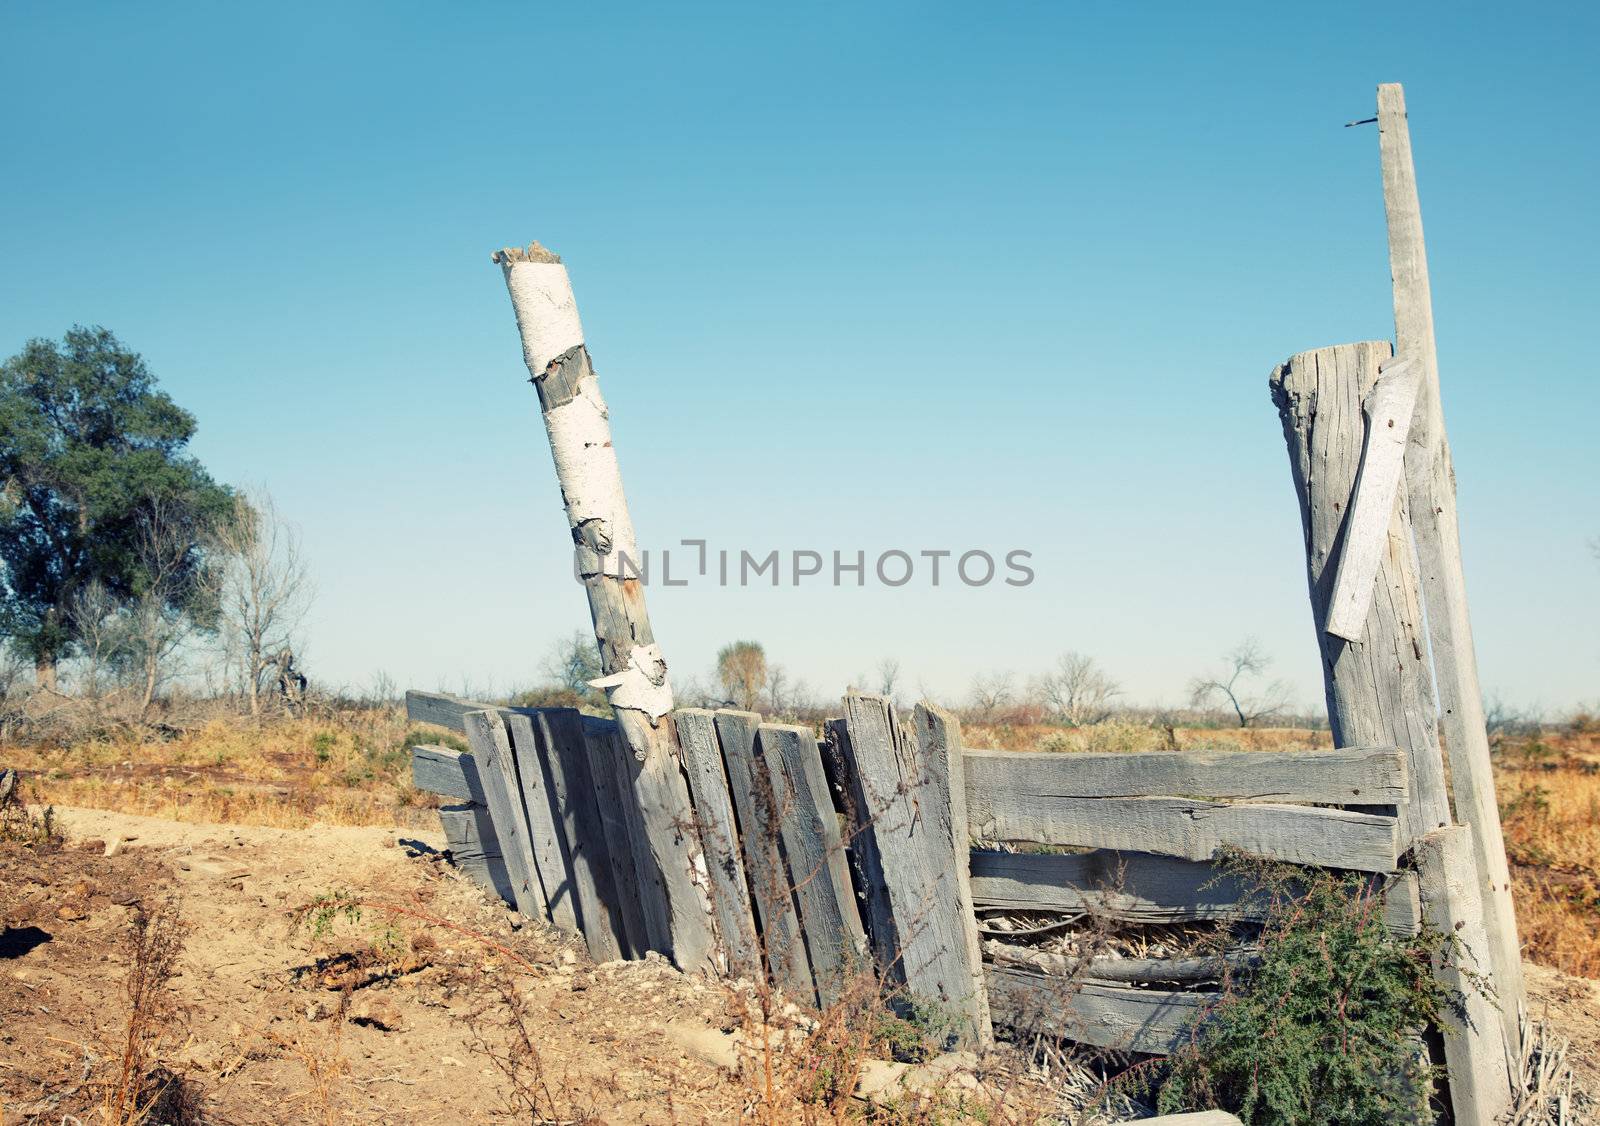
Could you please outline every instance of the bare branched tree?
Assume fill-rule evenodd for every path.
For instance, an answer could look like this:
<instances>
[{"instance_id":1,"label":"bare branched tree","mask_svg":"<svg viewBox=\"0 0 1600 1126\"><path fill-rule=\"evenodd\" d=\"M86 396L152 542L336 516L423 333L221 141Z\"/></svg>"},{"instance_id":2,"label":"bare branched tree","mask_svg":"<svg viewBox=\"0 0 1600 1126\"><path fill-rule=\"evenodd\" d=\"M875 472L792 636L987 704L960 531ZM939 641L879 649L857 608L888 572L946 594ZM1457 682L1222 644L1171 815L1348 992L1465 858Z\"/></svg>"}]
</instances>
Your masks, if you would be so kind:
<instances>
[{"instance_id":1,"label":"bare branched tree","mask_svg":"<svg viewBox=\"0 0 1600 1126\"><path fill-rule=\"evenodd\" d=\"M1053 715L1072 727L1101 722L1111 714L1114 702L1122 693L1121 686L1101 669L1093 657L1070 650L1059 658L1055 670L1040 678L1035 692Z\"/></svg>"},{"instance_id":2,"label":"bare branched tree","mask_svg":"<svg viewBox=\"0 0 1600 1126\"><path fill-rule=\"evenodd\" d=\"M1291 689L1284 681L1276 680L1262 685L1260 681L1271 661L1255 638L1247 638L1225 657L1226 670L1219 674L1198 677L1190 683L1191 705L1198 708L1211 706L1220 701L1225 702L1233 711L1241 728L1282 713L1290 702Z\"/></svg>"},{"instance_id":3,"label":"bare branched tree","mask_svg":"<svg viewBox=\"0 0 1600 1126\"><path fill-rule=\"evenodd\" d=\"M767 687L769 674L766 657L762 645L753 641L738 641L723 647L717 654L716 673L727 698L742 710L754 710Z\"/></svg>"},{"instance_id":4,"label":"bare branched tree","mask_svg":"<svg viewBox=\"0 0 1600 1126\"><path fill-rule=\"evenodd\" d=\"M238 496L231 519L214 532L219 600L225 641L241 678L252 717L261 715L264 678L269 668L277 669L276 655L290 646L314 595L296 531L284 521L270 495L258 490Z\"/></svg>"},{"instance_id":5,"label":"bare branched tree","mask_svg":"<svg viewBox=\"0 0 1600 1126\"><path fill-rule=\"evenodd\" d=\"M138 584L125 609L126 633L124 660L127 674L138 695L138 721L145 722L159 689L172 677L174 656L194 633L214 626L216 617L216 583L210 576L211 562L203 560L195 547L210 530L196 528L193 514L156 500L141 518L133 540L141 571Z\"/></svg>"},{"instance_id":6,"label":"bare branched tree","mask_svg":"<svg viewBox=\"0 0 1600 1126\"><path fill-rule=\"evenodd\" d=\"M127 653L127 623L122 606L100 581L94 580L76 589L69 598L67 617L79 640L79 650L74 669L80 693L98 715L108 693L113 691L117 672Z\"/></svg>"},{"instance_id":7,"label":"bare branched tree","mask_svg":"<svg viewBox=\"0 0 1600 1126\"><path fill-rule=\"evenodd\" d=\"M878 668L879 694L890 700L894 699L899 680L901 667L899 659L887 657L880 661Z\"/></svg>"},{"instance_id":8,"label":"bare branched tree","mask_svg":"<svg viewBox=\"0 0 1600 1126\"><path fill-rule=\"evenodd\" d=\"M576 629L572 634L555 642L543 665L542 671L554 684L581 697L592 695L596 690L590 687L590 682L602 676L603 670L595 638L591 632Z\"/></svg>"},{"instance_id":9,"label":"bare branched tree","mask_svg":"<svg viewBox=\"0 0 1600 1126\"><path fill-rule=\"evenodd\" d=\"M1015 694L1013 673L1007 671L977 676L972 683L970 710L974 719L979 722L989 722L1014 699Z\"/></svg>"}]
</instances>

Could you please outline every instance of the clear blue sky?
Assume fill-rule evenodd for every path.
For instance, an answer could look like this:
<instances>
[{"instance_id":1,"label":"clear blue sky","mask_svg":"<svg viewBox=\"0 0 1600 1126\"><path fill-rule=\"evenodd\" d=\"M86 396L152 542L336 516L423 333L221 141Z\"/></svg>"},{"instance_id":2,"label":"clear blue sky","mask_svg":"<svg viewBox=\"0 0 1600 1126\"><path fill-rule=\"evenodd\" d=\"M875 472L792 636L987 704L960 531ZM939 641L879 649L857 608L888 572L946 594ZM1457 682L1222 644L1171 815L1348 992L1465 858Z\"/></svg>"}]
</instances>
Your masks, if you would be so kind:
<instances>
[{"instance_id":1,"label":"clear blue sky","mask_svg":"<svg viewBox=\"0 0 1600 1126\"><path fill-rule=\"evenodd\" d=\"M303 532L320 588L307 639L312 674L359 686L380 669L414 687L529 684L552 637L588 625L582 590L571 582L560 499L493 248L538 237L567 259L607 398L635 521L646 545L699 536L736 549L1029 548L1038 578L1029 588L650 590L655 630L675 671L704 674L720 642L753 636L787 669L827 694L892 654L911 686L954 700L978 672L1042 669L1065 647L1092 652L1141 700L1177 700L1187 679L1244 635L1257 634L1307 706L1321 701L1297 510L1266 374L1293 351L1393 333L1374 128L1340 127L1373 111L1376 82L1406 83L1432 267L1445 404L1458 470L1469 587L1486 686L1514 702L1559 708L1600 697L1600 571L1587 542L1600 533L1594 344L1599 21L1592 6L1059 4L528 5L509 4L32 4L7 4L0 16L0 352L83 321L113 328L201 421L194 450L222 480L264 483Z\"/></svg>"}]
</instances>

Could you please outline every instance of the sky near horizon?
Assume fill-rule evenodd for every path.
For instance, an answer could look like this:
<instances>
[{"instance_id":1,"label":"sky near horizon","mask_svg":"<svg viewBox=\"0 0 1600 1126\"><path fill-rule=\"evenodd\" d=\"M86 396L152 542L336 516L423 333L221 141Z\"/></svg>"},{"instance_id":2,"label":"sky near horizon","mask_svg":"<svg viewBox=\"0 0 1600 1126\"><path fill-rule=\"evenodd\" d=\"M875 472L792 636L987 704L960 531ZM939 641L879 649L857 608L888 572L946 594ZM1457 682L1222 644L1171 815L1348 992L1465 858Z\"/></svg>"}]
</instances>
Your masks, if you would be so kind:
<instances>
[{"instance_id":1,"label":"sky near horizon","mask_svg":"<svg viewBox=\"0 0 1600 1126\"><path fill-rule=\"evenodd\" d=\"M957 703L977 674L1041 672L1065 649L1092 653L1137 701L1170 702L1242 637L1257 636L1306 709L1322 703L1297 506L1266 375L1292 352L1393 335L1375 126L1342 127L1372 114L1377 82L1405 83L1431 266L1444 403L1456 464L1470 601L1486 693L1519 706L1561 710L1600 699L1600 509L1595 348L1600 15L1593 6L1064 4L530 5L525 4L7 5L0 12L0 355L83 322L112 328L200 423L193 450L221 481L265 485L302 533L319 589L305 644L308 672L328 684L500 690L533 683L553 638L588 626L547 445L492 251L535 238L563 254L572 276L642 546L657 551L701 538L711 551L844 553L951 551L1031 552L1029 585L930 583L924 567L905 585L785 585L649 587L651 618L674 675L705 678L719 644L747 636L822 697L898 658L904 687Z\"/></svg>"}]
</instances>

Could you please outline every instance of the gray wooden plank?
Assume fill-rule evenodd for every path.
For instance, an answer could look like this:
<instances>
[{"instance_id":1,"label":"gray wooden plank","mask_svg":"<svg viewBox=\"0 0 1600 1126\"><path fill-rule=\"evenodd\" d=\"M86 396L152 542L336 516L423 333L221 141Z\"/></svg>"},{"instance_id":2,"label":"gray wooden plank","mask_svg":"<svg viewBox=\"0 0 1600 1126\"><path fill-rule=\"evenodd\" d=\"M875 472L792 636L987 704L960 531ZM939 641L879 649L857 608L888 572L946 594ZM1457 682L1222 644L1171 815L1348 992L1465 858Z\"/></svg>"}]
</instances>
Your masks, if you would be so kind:
<instances>
[{"instance_id":1,"label":"gray wooden plank","mask_svg":"<svg viewBox=\"0 0 1600 1126\"><path fill-rule=\"evenodd\" d=\"M413 783L417 789L443 796L458 798L481 805L487 805L485 792L474 761L470 753L434 745L421 745L412 747L412 767Z\"/></svg>"},{"instance_id":2,"label":"gray wooden plank","mask_svg":"<svg viewBox=\"0 0 1600 1126\"><path fill-rule=\"evenodd\" d=\"M535 869L542 886L549 922L572 937L581 935L578 917L577 893L568 862L559 806L543 763L544 756L533 727L533 715L521 713L506 713L504 719L516 760L518 792L524 807L529 841L535 861Z\"/></svg>"},{"instance_id":3,"label":"gray wooden plank","mask_svg":"<svg viewBox=\"0 0 1600 1126\"><path fill-rule=\"evenodd\" d=\"M1393 746L1295 752L1203 751L1112 753L1013 752L971 749L964 756L968 808L982 822L996 805L1016 805L1055 796L1088 798L1163 796L1301 803L1392 805L1407 801L1407 779L1403 753Z\"/></svg>"},{"instance_id":4,"label":"gray wooden plank","mask_svg":"<svg viewBox=\"0 0 1600 1126\"><path fill-rule=\"evenodd\" d=\"M652 947L642 905L633 842L635 833L630 820L631 788L617 777L618 759L613 747L619 737L613 724L598 728L584 721L583 732L595 793L595 802L607 840L607 857L617 898L616 902L620 956L630 959L641 959Z\"/></svg>"},{"instance_id":5,"label":"gray wooden plank","mask_svg":"<svg viewBox=\"0 0 1600 1126\"><path fill-rule=\"evenodd\" d=\"M825 737L821 750L831 786L840 799L846 834L846 846L861 917L874 951L890 952L887 958L879 957L888 982L904 983L898 957L893 955L899 945L875 836L871 833L865 798L859 777L851 765L854 753L849 741L848 723L842 718L825 720Z\"/></svg>"},{"instance_id":6,"label":"gray wooden plank","mask_svg":"<svg viewBox=\"0 0 1600 1126\"><path fill-rule=\"evenodd\" d=\"M757 735L762 718L755 713L721 710L714 717L729 781L729 790L738 823L742 850L761 929L760 939L772 979L797 998L814 999L818 994L800 926L798 907L783 858L780 827L767 770L757 755Z\"/></svg>"},{"instance_id":7,"label":"gray wooden plank","mask_svg":"<svg viewBox=\"0 0 1600 1126\"><path fill-rule=\"evenodd\" d=\"M1195 860L1211 859L1219 849L1233 849L1290 863L1376 872L1395 871L1399 851L1395 818L1333 809L1263 803L1228 804L1181 798L1083 798L1033 795L1027 804L974 806L969 809L971 833L978 839L1150 852Z\"/></svg>"},{"instance_id":8,"label":"gray wooden plank","mask_svg":"<svg viewBox=\"0 0 1600 1126\"><path fill-rule=\"evenodd\" d=\"M568 872L572 882L579 926L591 957L598 962L614 961L620 954L615 890L609 865L605 832L595 801L594 788L580 715L574 708L548 708L529 717L549 785L556 826L561 835ZM519 768L526 769L519 739Z\"/></svg>"},{"instance_id":9,"label":"gray wooden plank","mask_svg":"<svg viewBox=\"0 0 1600 1126\"><path fill-rule=\"evenodd\" d=\"M627 822L630 845L630 861L634 871L644 936L649 948L665 955L671 951L671 918L666 887L649 844L648 828L636 797L635 775L643 768L614 723L606 728L598 723L586 723L586 731L601 741L596 744L606 751L618 787L623 796L622 811Z\"/></svg>"},{"instance_id":10,"label":"gray wooden plank","mask_svg":"<svg viewBox=\"0 0 1600 1126\"><path fill-rule=\"evenodd\" d=\"M513 887L513 896L517 910L527 918L542 920L547 918L543 889L534 857L514 759L504 723L495 711L474 711L463 715L463 725L477 763L494 828Z\"/></svg>"},{"instance_id":11,"label":"gray wooden plank","mask_svg":"<svg viewBox=\"0 0 1600 1126\"><path fill-rule=\"evenodd\" d=\"M1428 578L1423 587L1443 742L1448 755L1456 818L1469 828L1487 922L1491 972L1501 1000L1501 1030L1509 1057L1521 1058L1520 1008L1525 1004L1521 955L1465 585L1452 454L1443 413L1429 274L1404 92L1399 83L1385 83L1377 88L1380 161L1390 257L1397 352L1423 368L1416 415L1408 435L1405 476L1415 549L1421 573Z\"/></svg>"},{"instance_id":12,"label":"gray wooden plank","mask_svg":"<svg viewBox=\"0 0 1600 1126\"><path fill-rule=\"evenodd\" d=\"M438 812L441 824L451 855L452 863L481 887L515 906L515 890L504 860L488 809L475 801L461 804L441 807Z\"/></svg>"},{"instance_id":13,"label":"gray wooden plank","mask_svg":"<svg viewBox=\"0 0 1600 1126\"><path fill-rule=\"evenodd\" d=\"M1104 850L1065 854L1013 853L973 849L971 856L973 898L977 909L1017 910L1090 911L1129 922L1152 923L1262 917L1253 906L1239 906L1248 889L1238 878L1219 872L1213 864L1145 853ZM1385 925L1399 933L1415 933L1421 920L1415 873L1402 872L1371 878L1371 889L1387 888L1382 909Z\"/></svg>"},{"instance_id":14,"label":"gray wooden plank","mask_svg":"<svg viewBox=\"0 0 1600 1126\"><path fill-rule=\"evenodd\" d=\"M495 705L470 701L445 694L407 690L405 700L408 721L430 723L465 735L464 717L469 712L483 710L498 710Z\"/></svg>"},{"instance_id":15,"label":"gray wooden plank","mask_svg":"<svg viewBox=\"0 0 1600 1126\"><path fill-rule=\"evenodd\" d=\"M741 977L754 977L763 971L738 833L713 712L701 709L679 709L674 715L679 744L695 808L695 815L710 877L714 908L717 913L720 935L731 973Z\"/></svg>"},{"instance_id":16,"label":"gray wooden plank","mask_svg":"<svg viewBox=\"0 0 1600 1126\"><path fill-rule=\"evenodd\" d=\"M1085 960L1076 956L988 940L982 948L998 964L1013 966L1047 975L1101 983L1170 984L1219 983L1225 969L1236 971L1247 969L1259 961L1259 952L1233 951L1221 956L1204 956L1180 958L1143 958L1100 955Z\"/></svg>"},{"instance_id":17,"label":"gray wooden plank","mask_svg":"<svg viewBox=\"0 0 1600 1126\"><path fill-rule=\"evenodd\" d=\"M1216 994L1204 992L1172 992L1149 989L1133 989L1053 978L1013 967L989 965L985 970L994 1021L1027 1032L1045 1033L1096 1046L1152 1054L1167 1054L1186 1037L1191 1026L1216 999Z\"/></svg>"},{"instance_id":18,"label":"gray wooden plank","mask_svg":"<svg viewBox=\"0 0 1600 1126\"><path fill-rule=\"evenodd\" d=\"M838 819L831 805L815 737L808 728L777 724L761 724L756 739L757 757L767 769L789 883L795 890L806 945L820 1002L826 1007L843 995L851 976L861 970L866 945L845 860Z\"/></svg>"}]
</instances>

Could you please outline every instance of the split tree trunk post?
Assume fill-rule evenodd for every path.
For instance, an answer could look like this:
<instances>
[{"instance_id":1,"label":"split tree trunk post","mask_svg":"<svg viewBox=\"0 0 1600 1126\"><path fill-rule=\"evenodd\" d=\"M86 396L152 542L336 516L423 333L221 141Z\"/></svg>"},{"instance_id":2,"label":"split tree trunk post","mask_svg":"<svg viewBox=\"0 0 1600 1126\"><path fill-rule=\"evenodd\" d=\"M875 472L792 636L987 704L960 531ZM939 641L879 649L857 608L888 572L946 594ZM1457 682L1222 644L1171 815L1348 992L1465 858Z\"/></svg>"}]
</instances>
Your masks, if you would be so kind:
<instances>
[{"instance_id":1,"label":"split tree trunk post","mask_svg":"<svg viewBox=\"0 0 1600 1126\"><path fill-rule=\"evenodd\" d=\"M560 258L534 243L527 249L502 249L492 259L502 267L518 324L526 363L539 399L591 613L605 675L592 683L605 690L633 759L631 783L648 841L657 886L643 890L646 910L666 917L657 924L670 935L672 960L684 971L721 969L704 868L686 785L673 752L670 729L664 721L674 705L665 662L652 636L639 573L640 556L626 504L605 405L588 354L571 285Z\"/></svg>"},{"instance_id":2,"label":"split tree trunk post","mask_svg":"<svg viewBox=\"0 0 1600 1126\"><path fill-rule=\"evenodd\" d=\"M1525 1006L1520 949L1473 642L1461 556L1454 473L1442 410L1429 277L1403 90L1399 84L1381 84L1377 90L1381 164L1393 286L1397 354L1421 366L1417 407L1407 443L1405 465L1416 551L1420 566L1440 709L1440 729L1449 758L1457 819L1468 827L1481 885L1492 968L1500 993L1501 1018L1509 1059L1520 1058L1520 1012Z\"/></svg>"},{"instance_id":3,"label":"split tree trunk post","mask_svg":"<svg viewBox=\"0 0 1600 1126\"><path fill-rule=\"evenodd\" d=\"M1429 920L1460 939L1466 962L1494 971L1486 938L1476 927L1475 902L1454 889L1460 876L1448 868L1444 851L1422 845L1447 835L1450 816L1425 637L1420 579L1413 561L1409 515L1404 503L1396 504L1375 579L1375 595L1356 641L1327 632L1337 567L1350 529L1349 515L1369 426L1387 429L1389 423L1369 397L1392 350L1386 341L1335 346L1297 355L1273 371L1269 383L1280 415L1302 514L1313 616L1323 660L1329 719L1336 745L1390 744L1406 752L1411 800L1397 809L1404 832L1402 850L1414 846L1423 896L1433 904ZM1466 1006L1475 1019L1468 1027L1447 1021L1445 1047L1452 1097L1462 1126L1489 1126L1496 1114L1510 1105L1514 1057L1509 1057L1488 1003L1469 995Z\"/></svg>"}]
</instances>

